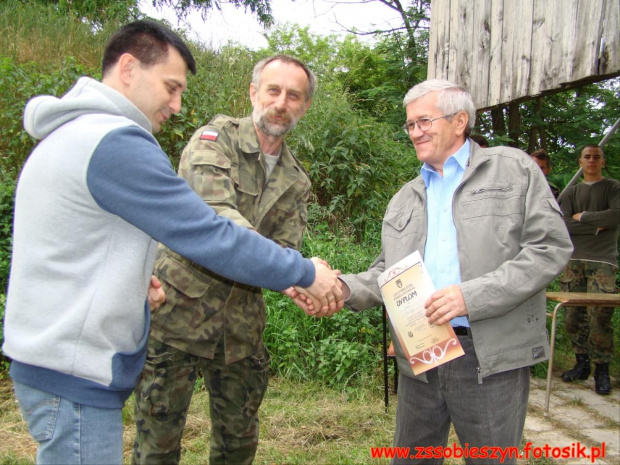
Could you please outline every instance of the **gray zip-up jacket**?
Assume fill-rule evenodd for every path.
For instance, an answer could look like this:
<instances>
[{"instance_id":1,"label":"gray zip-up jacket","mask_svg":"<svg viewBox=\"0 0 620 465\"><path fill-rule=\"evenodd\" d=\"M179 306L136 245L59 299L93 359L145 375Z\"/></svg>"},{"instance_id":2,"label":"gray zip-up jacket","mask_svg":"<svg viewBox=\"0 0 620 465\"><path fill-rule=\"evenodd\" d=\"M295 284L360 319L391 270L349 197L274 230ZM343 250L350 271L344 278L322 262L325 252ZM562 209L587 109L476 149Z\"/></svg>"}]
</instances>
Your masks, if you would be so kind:
<instances>
[{"instance_id":1,"label":"gray zip-up jacket","mask_svg":"<svg viewBox=\"0 0 620 465\"><path fill-rule=\"evenodd\" d=\"M468 310L473 341L479 364L479 379L497 373L527 366L549 359L549 347L545 323L546 317L545 288L565 267L572 252L572 245L559 208L539 167L522 151L507 147L481 148L472 143L470 159L462 180L454 195L453 216L456 227L461 277L460 287ZM361 310L383 304L376 278L386 269L418 249L423 256L426 242L426 188L421 175L403 187L391 200L384 217L382 232L382 253L366 272L341 277L351 289L351 296L346 304L355 310ZM395 335L393 336L399 368L405 375L414 376Z\"/></svg>"}]
</instances>

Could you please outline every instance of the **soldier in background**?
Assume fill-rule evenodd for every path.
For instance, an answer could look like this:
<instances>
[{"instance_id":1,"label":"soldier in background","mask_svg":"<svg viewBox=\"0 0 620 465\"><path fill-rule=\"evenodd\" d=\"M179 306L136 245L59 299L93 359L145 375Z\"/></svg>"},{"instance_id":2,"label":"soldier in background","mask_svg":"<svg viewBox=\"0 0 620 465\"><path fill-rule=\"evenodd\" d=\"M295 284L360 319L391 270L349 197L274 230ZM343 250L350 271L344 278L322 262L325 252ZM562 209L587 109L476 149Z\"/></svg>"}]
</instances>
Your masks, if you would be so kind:
<instances>
[{"instance_id":1,"label":"soldier in background","mask_svg":"<svg viewBox=\"0 0 620 465\"><path fill-rule=\"evenodd\" d=\"M618 264L618 255L617 244L620 225L620 182L602 176L602 169L605 165L605 156L602 148L596 145L587 145L582 151L578 162L583 171L583 181L567 189L561 198L561 209L574 246L574 252L564 273L560 278L562 291L569 292L616 293L615 280ZM613 354L613 330L611 321L614 309L602 307L567 307L565 311L566 317L566 329L571 339L576 358L576 365L561 375L562 380L568 382L587 379L591 372L590 355L595 363L595 393L603 395L611 394L611 385L609 375L609 363Z\"/></svg>"},{"instance_id":2,"label":"soldier in background","mask_svg":"<svg viewBox=\"0 0 620 465\"><path fill-rule=\"evenodd\" d=\"M135 393L137 432L133 460L139 464L178 463L180 459L180 443L195 383L201 371L210 396L211 436L210 463L243 465L252 463L258 444L258 411L267 387L270 358L263 341L266 318L262 289L234 282L195 264L166 247L160 247L154 270L164 286L167 302L153 314L146 367ZM195 133L182 154L179 173L201 197L220 214L286 247L300 249L307 220L306 203L310 194L311 184L307 173L285 144L284 137L308 110L316 85L316 77L301 61L286 55L276 55L259 62L254 69L250 90L253 116L240 119L219 115Z\"/></svg>"},{"instance_id":3,"label":"soldier in background","mask_svg":"<svg viewBox=\"0 0 620 465\"><path fill-rule=\"evenodd\" d=\"M548 175L551 170L551 162L550 157L547 153L545 149L539 149L534 151L530 156L534 162L538 164L546 178L550 188L553 194L556 199L558 198L560 192L557 186L548 179Z\"/></svg>"}]
</instances>

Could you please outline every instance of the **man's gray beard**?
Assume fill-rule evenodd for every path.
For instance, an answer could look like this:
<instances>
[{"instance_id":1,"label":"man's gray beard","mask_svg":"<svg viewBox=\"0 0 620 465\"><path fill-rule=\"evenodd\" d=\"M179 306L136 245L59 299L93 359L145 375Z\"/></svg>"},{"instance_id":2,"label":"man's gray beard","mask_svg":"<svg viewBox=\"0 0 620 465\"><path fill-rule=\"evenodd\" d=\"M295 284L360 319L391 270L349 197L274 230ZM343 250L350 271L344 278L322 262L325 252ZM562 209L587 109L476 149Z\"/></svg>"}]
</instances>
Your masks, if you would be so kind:
<instances>
[{"instance_id":1,"label":"man's gray beard","mask_svg":"<svg viewBox=\"0 0 620 465\"><path fill-rule=\"evenodd\" d=\"M289 132L295 127L299 120L299 118L292 117L290 122L286 125L270 124L266 117L266 112L262 108L254 107L252 117L253 115L253 121L261 132L267 136L278 137L283 136Z\"/></svg>"}]
</instances>

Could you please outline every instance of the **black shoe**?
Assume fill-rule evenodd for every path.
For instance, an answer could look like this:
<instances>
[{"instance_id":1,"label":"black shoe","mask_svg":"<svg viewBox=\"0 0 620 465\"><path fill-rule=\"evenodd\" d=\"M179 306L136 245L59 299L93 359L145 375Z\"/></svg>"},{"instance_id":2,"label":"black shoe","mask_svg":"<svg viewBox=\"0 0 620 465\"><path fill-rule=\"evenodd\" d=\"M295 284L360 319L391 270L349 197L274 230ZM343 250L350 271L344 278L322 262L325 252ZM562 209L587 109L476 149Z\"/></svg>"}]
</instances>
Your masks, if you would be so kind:
<instances>
[{"instance_id":1,"label":"black shoe","mask_svg":"<svg viewBox=\"0 0 620 465\"><path fill-rule=\"evenodd\" d=\"M576 358L577 362L575 366L570 370L565 372L561 375L561 379L566 382L572 382L576 380L587 380L591 372L590 362L588 354L576 354Z\"/></svg>"},{"instance_id":2,"label":"black shoe","mask_svg":"<svg viewBox=\"0 0 620 465\"><path fill-rule=\"evenodd\" d=\"M611 392L611 386L609 374L609 364L595 364L594 380L595 382L595 393L602 395L609 395Z\"/></svg>"}]
</instances>

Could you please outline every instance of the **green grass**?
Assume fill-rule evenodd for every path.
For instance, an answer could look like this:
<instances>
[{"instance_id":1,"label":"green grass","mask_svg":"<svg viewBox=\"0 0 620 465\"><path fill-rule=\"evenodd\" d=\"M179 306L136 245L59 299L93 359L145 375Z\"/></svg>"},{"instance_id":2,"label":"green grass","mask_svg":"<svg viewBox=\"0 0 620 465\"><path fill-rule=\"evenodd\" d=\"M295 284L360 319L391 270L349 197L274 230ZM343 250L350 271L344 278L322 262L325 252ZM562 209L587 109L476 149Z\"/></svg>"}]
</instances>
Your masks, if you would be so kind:
<instances>
[{"instance_id":1,"label":"green grass","mask_svg":"<svg viewBox=\"0 0 620 465\"><path fill-rule=\"evenodd\" d=\"M300 384L277 378L271 380L269 389L261 410L260 444L255 464L346 464L369 463L371 446L391 446L394 424L394 405L385 413L380 385L369 383L368 387L351 393L329 388L317 383L309 382ZM189 418L192 427L184 440L183 461L188 464L204 463L205 455L208 451L208 435L201 434L202 428L208 427L204 412L208 411L208 396L202 395L198 402L193 403ZM380 464L387 461L375 461Z\"/></svg>"},{"instance_id":2,"label":"green grass","mask_svg":"<svg viewBox=\"0 0 620 465\"><path fill-rule=\"evenodd\" d=\"M371 447L391 447L395 423L396 396L392 396L387 411L384 406L382 376L374 374L365 381L364 386L351 391L327 387L323 384L311 381L300 383L275 377L270 380L270 385L260 411L260 442L254 465L331 465L388 464L390 460L371 458ZM0 381L0 465L33 465L36 447L29 435L12 395L10 381ZM186 465L204 465L208 463L210 423L207 392L202 388L195 393L188 415L182 446L181 464ZM123 412L125 426L124 443L125 464L130 464L134 437L133 408L133 398L130 398ZM551 460L533 459L528 461L527 465L544 465L556 463ZM461 464L462 460L446 459L445 465ZM449 447L457 440L452 430L449 441Z\"/></svg>"},{"instance_id":3,"label":"green grass","mask_svg":"<svg viewBox=\"0 0 620 465\"><path fill-rule=\"evenodd\" d=\"M7 0L0 8L0 49L3 55L11 57L18 63L34 62L46 65L60 66L67 56L74 56L78 62L88 67L98 68L101 62L103 49L108 37L118 26L111 23L95 33L87 23L79 21L72 17L56 13L52 7L33 2L26 7L21 3L15 0Z\"/></svg>"},{"instance_id":4,"label":"green grass","mask_svg":"<svg viewBox=\"0 0 620 465\"><path fill-rule=\"evenodd\" d=\"M324 465L373 463L386 464L388 460L370 459L370 447L391 447L395 421L395 406L394 401L386 413L383 401L382 378L375 378L364 387L351 392L330 388L315 382L296 383L280 378L272 378L260 412L260 444L254 464L310 464ZM9 381L3 381L0 385L0 464L33 464L36 446L29 436L25 425L21 420L17 406L13 400ZM209 451L209 432L210 426L207 391L199 390L194 396L188 417L182 445L182 463L188 465L205 465ZM130 463L134 434L133 411L133 398L130 398L123 413L126 428L124 441L125 463Z\"/></svg>"}]
</instances>

